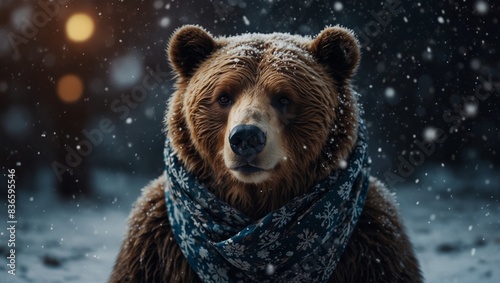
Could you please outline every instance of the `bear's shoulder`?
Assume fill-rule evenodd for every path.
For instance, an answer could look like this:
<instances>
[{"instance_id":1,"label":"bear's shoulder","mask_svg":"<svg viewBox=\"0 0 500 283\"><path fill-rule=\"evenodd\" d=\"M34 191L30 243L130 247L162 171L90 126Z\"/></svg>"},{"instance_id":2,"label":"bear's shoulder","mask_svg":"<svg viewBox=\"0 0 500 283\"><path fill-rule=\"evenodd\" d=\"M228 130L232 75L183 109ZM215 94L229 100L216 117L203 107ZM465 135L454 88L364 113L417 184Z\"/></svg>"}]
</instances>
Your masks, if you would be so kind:
<instances>
[{"instance_id":1,"label":"bear's shoulder","mask_svg":"<svg viewBox=\"0 0 500 283\"><path fill-rule=\"evenodd\" d=\"M178 246L173 234L169 223L164 194L167 183L165 173L143 188L140 198L135 202L133 210L129 217L129 227L126 238L122 245L119 255L109 282L199 282L196 276L189 266ZM183 269L186 272L176 272Z\"/></svg>"}]
</instances>

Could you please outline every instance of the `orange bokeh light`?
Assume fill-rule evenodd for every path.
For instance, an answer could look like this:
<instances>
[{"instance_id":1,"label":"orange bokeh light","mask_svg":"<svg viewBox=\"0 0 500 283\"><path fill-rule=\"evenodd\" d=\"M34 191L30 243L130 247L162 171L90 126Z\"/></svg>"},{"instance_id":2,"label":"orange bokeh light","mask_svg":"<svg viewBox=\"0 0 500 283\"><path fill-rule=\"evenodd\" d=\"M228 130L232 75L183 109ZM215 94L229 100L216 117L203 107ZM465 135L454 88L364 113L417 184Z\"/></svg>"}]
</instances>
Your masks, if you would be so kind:
<instances>
[{"instance_id":1,"label":"orange bokeh light","mask_svg":"<svg viewBox=\"0 0 500 283\"><path fill-rule=\"evenodd\" d=\"M66 33L69 39L76 42L82 42L88 40L92 36L95 27L93 19L89 15L82 13L76 13L69 18L66 23Z\"/></svg>"},{"instance_id":2,"label":"orange bokeh light","mask_svg":"<svg viewBox=\"0 0 500 283\"><path fill-rule=\"evenodd\" d=\"M62 101L66 103L73 103L79 100L83 93L83 84L81 79L77 75L71 74L67 74L60 78L57 84L57 94Z\"/></svg>"}]
</instances>

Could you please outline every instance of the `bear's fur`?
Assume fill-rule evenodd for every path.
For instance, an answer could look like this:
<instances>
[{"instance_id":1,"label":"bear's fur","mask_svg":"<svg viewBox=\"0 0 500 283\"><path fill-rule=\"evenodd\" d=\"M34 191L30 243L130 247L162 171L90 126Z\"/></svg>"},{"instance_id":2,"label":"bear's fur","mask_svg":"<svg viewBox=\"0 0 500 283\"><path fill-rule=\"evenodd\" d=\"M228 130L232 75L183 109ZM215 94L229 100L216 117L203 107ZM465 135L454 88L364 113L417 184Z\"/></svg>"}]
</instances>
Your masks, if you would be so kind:
<instances>
[{"instance_id":1,"label":"bear's fur","mask_svg":"<svg viewBox=\"0 0 500 283\"><path fill-rule=\"evenodd\" d=\"M328 27L313 39L285 34L258 34L215 38L197 26L185 26L175 32L169 43L169 58L177 77L177 89L170 101L165 120L166 130L172 141L172 147L188 170L210 189L220 198L251 217L259 218L282 206L295 197L304 193L315 184L341 167L354 147L358 122L358 111L356 98L351 89L350 81L356 70L360 57L359 44L350 31L339 27ZM422 278L418 263L391 196L383 184L371 177L369 191L363 212L347 247L329 282L421 282ZM128 233L123 243L109 282L200 282L185 259L173 236L168 219L164 196L166 177L162 176L146 187L131 214ZM255 173L236 170L243 160L231 150L228 140L231 130L238 124L258 125L267 135L267 142L262 152L252 157L251 165L264 169Z\"/></svg>"}]
</instances>

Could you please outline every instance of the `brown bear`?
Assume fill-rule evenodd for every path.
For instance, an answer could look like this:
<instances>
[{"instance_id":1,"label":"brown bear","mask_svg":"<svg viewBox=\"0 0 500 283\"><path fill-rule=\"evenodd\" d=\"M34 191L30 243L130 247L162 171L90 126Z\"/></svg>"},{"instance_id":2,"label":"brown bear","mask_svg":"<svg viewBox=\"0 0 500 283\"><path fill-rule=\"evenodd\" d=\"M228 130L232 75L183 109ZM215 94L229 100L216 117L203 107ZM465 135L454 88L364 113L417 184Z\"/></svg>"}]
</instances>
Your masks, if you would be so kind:
<instances>
[{"instance_id":1,"label":"brown bear","mask_svg":"<svg viewBox=\"0 0 500 283\"><path fill-rule=\"evenodd\" d=\"M168 50L169 59L177 78L176 91L171 97L164 122L167 141L165 148L166 173L147 186L136 203L129 220L129 227L109 282L423 282L419 266L392 196L381 182L369 176L369 159L366 153L366 137L355 94L350 85L360 59L360 46L351 31L341 27L328 27L314 38L280 33L254 34L215 38L198 26L184 26L176 31L171 38Z\"/></svg>"}]
</instances>

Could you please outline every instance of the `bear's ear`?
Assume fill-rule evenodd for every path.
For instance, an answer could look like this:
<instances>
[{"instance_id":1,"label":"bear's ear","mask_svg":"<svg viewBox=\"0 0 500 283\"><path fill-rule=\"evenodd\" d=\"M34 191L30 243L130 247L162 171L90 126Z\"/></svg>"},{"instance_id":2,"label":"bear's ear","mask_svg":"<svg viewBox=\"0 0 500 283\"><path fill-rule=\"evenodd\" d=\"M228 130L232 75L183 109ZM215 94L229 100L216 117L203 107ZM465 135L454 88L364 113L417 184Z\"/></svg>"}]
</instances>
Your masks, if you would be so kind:
<instances>
[{"instance_id":1,"label":"bear's ear","mask_svg":"<svg viewBox=\"0 0 500 283\"><path fill-rule=\"evenodd\" d=\"M310 44L310 49L313 54L320 63L327 67L327 69L335 78L343 80L350 79L354 74L358 66L360 58L360 47L358 41L350 30L338 26L325 28Z\"/></svg>"},{"instance_id":2,"label":"bear's ear","mask_svg":"<svg viewBox=\"0 0 500 283\"><path fill-rule=\"evenodd\" d=\"M216 48L216 43L213 37L203 29L197 26L191 25L187 25L178 29L171 37L168 47L168 55L172 66L179 75L184 78L188 78L192 76L198 67Z\"/></svg>"}]
</instances>

